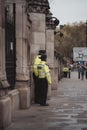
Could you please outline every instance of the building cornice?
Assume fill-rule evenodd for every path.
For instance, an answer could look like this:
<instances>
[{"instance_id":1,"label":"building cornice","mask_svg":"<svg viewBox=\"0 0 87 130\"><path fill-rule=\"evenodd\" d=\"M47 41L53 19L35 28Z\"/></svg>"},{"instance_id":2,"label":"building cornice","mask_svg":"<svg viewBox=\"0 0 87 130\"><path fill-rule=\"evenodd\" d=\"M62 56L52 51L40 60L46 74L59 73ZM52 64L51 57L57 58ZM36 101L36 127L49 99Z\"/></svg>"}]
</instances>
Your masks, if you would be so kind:
<instances>
[{"instance_id":1,"label":"building cornice","mask_svg":"<svg viewBox=\"0 0 87 130\"><path fill-rule=\"evenodd\" d=\"M28 5L28 9L30 13L42 13L47 14L49 9L50 9L48 0L26 0L26 1Z\"/></svg>"}]
</instances>

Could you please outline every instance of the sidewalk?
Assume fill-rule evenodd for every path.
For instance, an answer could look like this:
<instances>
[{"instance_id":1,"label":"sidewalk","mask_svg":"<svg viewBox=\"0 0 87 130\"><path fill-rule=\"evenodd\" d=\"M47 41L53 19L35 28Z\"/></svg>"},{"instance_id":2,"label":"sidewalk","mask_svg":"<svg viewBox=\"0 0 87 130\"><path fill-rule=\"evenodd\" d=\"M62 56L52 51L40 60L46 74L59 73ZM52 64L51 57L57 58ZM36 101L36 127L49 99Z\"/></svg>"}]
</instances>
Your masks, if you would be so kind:
<instances>
[{"instance_id":1,"label":"sidewalk","mask_svg":"<svg viewBox=\"0 0 87 130\"><path fill-rule=\"evenodd\" d=\"M87 130L87 80L79 80L76 72L72 72L71 74L71 78L69 79L65 78L63 79L59 82L58 91L54 91L52 92L52 96L50 100L47 102L51 105L48 106L32 105L30 109L28 110L22 110L16 111L11 126L6 129L7 130Z\"/></svg>"}]
</instances>

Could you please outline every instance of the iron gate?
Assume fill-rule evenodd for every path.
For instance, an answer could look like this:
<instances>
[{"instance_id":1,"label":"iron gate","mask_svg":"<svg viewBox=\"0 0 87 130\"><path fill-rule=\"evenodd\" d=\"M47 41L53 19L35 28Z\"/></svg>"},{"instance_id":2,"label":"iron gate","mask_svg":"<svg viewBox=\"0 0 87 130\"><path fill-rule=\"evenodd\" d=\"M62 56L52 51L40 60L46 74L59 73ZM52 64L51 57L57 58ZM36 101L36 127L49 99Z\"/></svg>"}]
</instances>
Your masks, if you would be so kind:
<instances>
[{"instance_id":1,"label":"iron gate","mask_svg":"<svg viewBox=\"0 0 87 130\"><path fill-rule=\"evenodd\" d=\"M15 83L16 68L16 45L15 30L15 3L9 6L11 6L11 11L8 5L5 10L5 41L6 51L5 49L6 53L6 71L7 79L10 85L10 89L14 89Z\"/></svg>"}]
</instances>

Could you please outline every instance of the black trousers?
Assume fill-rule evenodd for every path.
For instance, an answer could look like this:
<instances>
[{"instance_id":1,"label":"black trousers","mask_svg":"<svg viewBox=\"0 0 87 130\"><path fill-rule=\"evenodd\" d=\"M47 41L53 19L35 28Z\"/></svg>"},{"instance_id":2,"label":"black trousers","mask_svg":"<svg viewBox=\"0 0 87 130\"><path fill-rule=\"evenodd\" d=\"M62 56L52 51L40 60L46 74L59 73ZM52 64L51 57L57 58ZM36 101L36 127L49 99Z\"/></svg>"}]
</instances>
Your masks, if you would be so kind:
<instances>
[{"instance_id":1,"label":"black trousers","mask_svg":"<svg viewBox=\"0 0 87 130\"><path fill-rule=\"evenodd\" d=\"M40 98L40 93L39 90L40 92L39 87L38 77L34 75L36 74L33 73L34 86L34 91L35 99L35 103L39 103L40 101L39 102Z\"/></svg>"},{"instance_id":2,"label":"black trousers","mask_svg":"<svg viewBox=\"0 0 87 130\"><path fill-rule=\"evenodd\" d=\"M87 80L87 69L85 73L85 77Z\"/></svg>"},{"instance_id":3,"label":"black trousers","mask_svg":"<svg viewBox=\"0 0 87 130\"><path fill-rule=\"evenodd\" d=\"M83 81L84 77L84 72L81 72L81 78Z\"/></svg>"},{"instance_id":4,"label":"black trousers","mask_svg":"<svg viewBox=\"0 0 87 130\"><path fill-rule=\"evenodd\" d=\"M79 70L78 72L78 79L80 79L80 76L81 72Z\"/></svg>"},{"instance_id":5,"label":"black trousers","mask_svg":"<svg viewBox=\"0 0 87 130\"><path fill-rule=\"evenodd\" d=\"M67 72L63 72L63 76L67 78Z\"/></svg>"},{"instance_id":6,"label":"black trousers","mask_svg":"<svg viewBox=\"0 0 87 130\"><path fill-rule=\"evenodd\" d=\"M39 82L40 94L40 104L42 105L46 104L47 97L48 87L48 83L46 78L39 78Z\"/></svg>"},{"instance_id":7,"label":"black trousers","mask_svg":"<svg viewBox=\"0 0 87 130\"><path fill-rule=\"evenodd\" d=\"M70 70L68 73L68 78L72 77L71 76Z\"/></svg>"}]
</instances>

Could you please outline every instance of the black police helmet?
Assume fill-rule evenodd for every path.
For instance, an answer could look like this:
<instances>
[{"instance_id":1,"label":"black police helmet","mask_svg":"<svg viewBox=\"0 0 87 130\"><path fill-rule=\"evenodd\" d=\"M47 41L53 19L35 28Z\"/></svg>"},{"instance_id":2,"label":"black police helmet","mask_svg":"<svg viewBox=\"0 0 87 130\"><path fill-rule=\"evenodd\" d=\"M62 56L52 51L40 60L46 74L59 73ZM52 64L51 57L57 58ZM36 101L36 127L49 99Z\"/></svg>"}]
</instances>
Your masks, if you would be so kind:
<instances>
[{"instance_id":1,"label":"black police helmet","mask_svg":"<svg viewBox=\"0 0 87 130\"><path fill-rule=\"evenodd\" d=\"M43 61L46 61L47 57L46 53L45 55L44 53L41 57L42 62Z\"/></svg>"},{"instance_id":2,"label":"black police helmet","mask_svg":"<svg viewBox=\"0 0 87 130\"><path fill-rule=\"evenodd\" d=\"M42 55L46 53L46 50L39 50L39 55Z\"/></svg>"}]
</instances>

